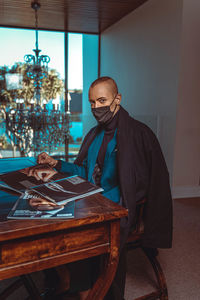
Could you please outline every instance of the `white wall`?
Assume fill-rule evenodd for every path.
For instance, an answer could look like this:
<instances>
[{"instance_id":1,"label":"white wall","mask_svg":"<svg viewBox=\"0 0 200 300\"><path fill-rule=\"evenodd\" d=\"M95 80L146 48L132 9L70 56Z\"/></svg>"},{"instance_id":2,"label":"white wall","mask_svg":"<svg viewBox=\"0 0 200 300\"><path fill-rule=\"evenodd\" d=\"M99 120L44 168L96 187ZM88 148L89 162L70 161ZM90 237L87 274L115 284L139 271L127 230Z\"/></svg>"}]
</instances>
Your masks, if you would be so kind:
<instances>
[{"instance_id":1,"label":"white wall","mask_svg":"<svg viewBox=\"0 0 200 300\"><path fill-rule=\"evenodd\" d=\"M113 77L116 81L123 96L122 100L122 104L129 112L133 116L143 121L153 129L158 136L171 174L173 170L173 160L176 119L176 112L178 85L178 77L179 65L182 9L182 0L150 0L105 31L102 35L101 46L101 76L107 75Z\"/></svg>"},{"instance_id":2,"label":"white wall","mask_svg":"<svg viewBox=\"0 0 200 300\"><path fill-rule=\"evenodd\" d=\"M174 170L174 186L176 189L176 196L183 196L184 193L188 194L190 190L190 196L193 195L200 196L200 189L199 185L200 175L200 0L184 0L183 13L183 28L182 35L181 58L181 63L179 89L176 136Z\"/></svg>"}]
</instances>

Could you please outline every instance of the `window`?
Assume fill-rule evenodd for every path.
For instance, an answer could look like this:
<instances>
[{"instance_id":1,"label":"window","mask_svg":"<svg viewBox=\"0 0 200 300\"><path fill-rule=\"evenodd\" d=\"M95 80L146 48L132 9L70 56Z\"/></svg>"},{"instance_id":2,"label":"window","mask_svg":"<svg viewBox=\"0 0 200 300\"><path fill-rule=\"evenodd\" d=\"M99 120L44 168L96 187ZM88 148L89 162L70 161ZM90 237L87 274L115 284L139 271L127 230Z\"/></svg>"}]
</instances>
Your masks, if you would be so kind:
<instances>
[{"instance_id":1,"label":"window","mask_svg":"<svg viewBox=\"0 0 200 300\"><path fill-rule=\"evenodd\" d=\"M40 55L47 55L51 58L48 67L48 75L47 79L42 79L40 91L40 105L52 121L53 110L63 115L54 121L54 126L51 132L44 128L44 123L47 122L43 115L43 121L36 119L34 127L37 127L37 137L33 127L27 134L27 127L28 121L24 117L20 122L14 117L17 110L32 111L39 114L36 107L35 98L36 84L33 78L29 77L29 71L23 57L27 54L34 55L35 43L35 30L0 28L1 45L0 52L0 103L1 107L0 114L0 155L2 158L7 157L36 156L39 152L44 151L48 152L52 155L63 158L63 157L73 159L77 154L79 150L84 130L84 123L82 115L87 114L87 95L90 82L97 78L98 62L98 35L74 34L70 33L66 34L62 32L39 31L39 49L41 49ZM69 127L65 127L66 137L60 136L62 143L54 143L55 137L59 138L59 132L57 132L61 126L58 120L62 119L65 114ZM6 119L9 113L14 120L10 127ZM35 149L31 146L27 147L27 143L36 145ZM38 140L36 144L36 136ZM44 130L41 129L42 125Z\"/></svg>"}]
</instances>

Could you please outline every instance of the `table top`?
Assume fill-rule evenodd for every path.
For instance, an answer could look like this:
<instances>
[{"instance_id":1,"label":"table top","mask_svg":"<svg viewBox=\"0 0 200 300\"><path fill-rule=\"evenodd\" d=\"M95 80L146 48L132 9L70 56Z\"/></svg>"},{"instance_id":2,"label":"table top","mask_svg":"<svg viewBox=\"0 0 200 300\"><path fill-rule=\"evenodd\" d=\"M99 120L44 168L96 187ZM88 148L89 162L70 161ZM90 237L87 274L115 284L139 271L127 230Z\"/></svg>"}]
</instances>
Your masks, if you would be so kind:
<instances>
[{"instance_id":1,"label":"table top","mask_svg":"<svg viewBox=\"0 0 200 300\"><path fill-rule=\"evenodd\" d=\"M6 220L0 222L0 242L1 242L15 238L31 236L35 234L44 233L65 229L70 228L108 221L114 220L123 217L127 216L128 213L126 209L106 198L99 193L83 199L81 199L76 201L75 206L75 217L71 219L63 220L64 219L48 220Z\"/></svg>"}]
</instances>

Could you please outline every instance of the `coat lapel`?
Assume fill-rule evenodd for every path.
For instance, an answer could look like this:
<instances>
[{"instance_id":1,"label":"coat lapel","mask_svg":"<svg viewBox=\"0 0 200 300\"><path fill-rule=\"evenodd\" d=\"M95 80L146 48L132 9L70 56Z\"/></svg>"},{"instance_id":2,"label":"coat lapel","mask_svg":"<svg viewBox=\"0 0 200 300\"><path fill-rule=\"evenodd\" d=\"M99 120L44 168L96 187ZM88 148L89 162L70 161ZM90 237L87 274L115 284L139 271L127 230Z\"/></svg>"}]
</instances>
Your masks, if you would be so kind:
<instances>
[{"instance_id":1,"label":"coat lapel","mask_svg":"<svg viewBox=\"0 0 200 300\"><path fill-rule=\"evenodd\" d=\"M88 133L84 139L80 149L77 157L74 163L78 165L82 165L83 160L87 157L88 153L88 150L91 144L95 138L101 130L100 126L95 126L97 127L92 128Z\"/></svg>"},{"instance_id":2,"label":"coat lapel","mask_svg":"<svg viewBox=\"0 0 200 300\"><path fill-rule=\"evenodd\" d=\"M104 164L107 164L107 160L108 161L110 156L114 150L116 146L116 139L117 131L116 129L113 137L108 144L106 151L105 159L104 160Z\"/></svg>"},{"instance_id":3,"label":"coat lapel","mask_svg":"<svg viewBox=\"0 0 200 300\"><path fill-rule=\"evenodd\" d=\"M88 150L88 180L91 182L94 169L97 159L97 158L99 151L101 145L103 140L104 135L104 131L102 130L96 137L91 144Z\"/></svg>"}]
</instances>

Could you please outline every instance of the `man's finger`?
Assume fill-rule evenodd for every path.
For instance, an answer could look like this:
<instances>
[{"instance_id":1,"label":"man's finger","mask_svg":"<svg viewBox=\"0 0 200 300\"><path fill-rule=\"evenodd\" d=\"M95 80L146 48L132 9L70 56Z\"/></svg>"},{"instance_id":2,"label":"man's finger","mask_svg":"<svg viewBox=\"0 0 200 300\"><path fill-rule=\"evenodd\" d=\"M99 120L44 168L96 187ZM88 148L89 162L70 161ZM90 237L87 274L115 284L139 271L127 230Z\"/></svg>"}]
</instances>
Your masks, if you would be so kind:
<instances>
[{"instance_id":1,"label":"man's finger","mask_svg":"<svg viewBox=\"0 0 200 300\"><path fill-rule=\"evenodd\" d=\"M35 179L41 180L45 182L49 180L55 173L55 171L51 170L43 169L41 170L35 170L34 175L37 178Z\"/></svg>"},{"instance_id":2,"label":"man's finger","mask_svg":"<svg viewBox=\"0 0 200 300\"><path fill-rule=\"evenodd\" d=\"M31 177L29 176L35 176L33 174L33 170L35 169L29 168L27 175L27 176Z\"/></svg>"},{"instance_id":3,"label":"man's finger","mask_svg":"<svg viewBox=\"0 0 200 300\"><path fill-rule=\"evenodd\" d=\"M36 170L34 171L32 176L34 176L37 180L41 180L43 178L41 178L38 170Z\"/></svg>"},{"instance_id":4,"label":"man's finger","mask_svg":"<svg viewBox=\"0 0 200 300\"><path fill-rule=\"evenodd\" d=\"M44 152L42 152L42 153L38 155L37 163L38 162L40 164L45 163L45 162L48 158L48 154Z\"/></svg>"},{"instance_id":5,"label":"man's finger","mask_svg":"<svg viewBox=\"0 0 200 300\"><path fill-rule=\"evenodd\" d=\"M43 178L44 181L48 181L56 172L52 171L50 172L48 173L50 174L46 174L45 179Z\"/></svg>"},{"instance_id":6,"label":"man's finger","mask_svg":"<svg viewBox=\"0 0 200 300\"><path fill-rule=\"evenodd\" d=\"M41 155L38 159L38 163L41 164L45 162L46 156L45 155Z\"/></svg>"},{"instance_id":7,"label":"man's finger","mask_svg":"<svg viewBox=\"0 0 200 300\"><path fill-rule=\"evenodd\" d=\"M44 170L37 170L34 175L37 176L38 179L40 180L44 180L44 175L45 177L44 173L45 174Z\"/></svg>"}]
</instances>

